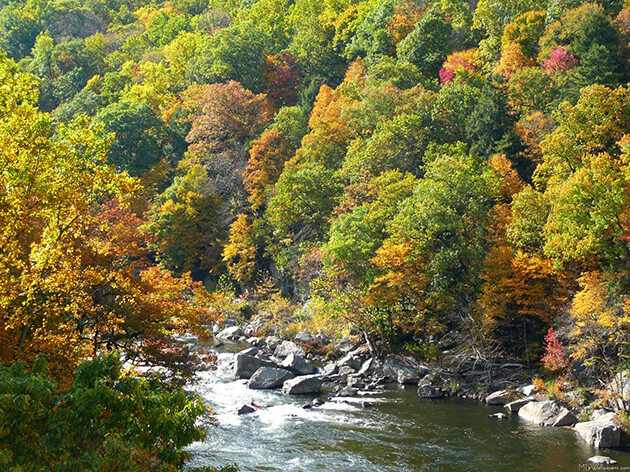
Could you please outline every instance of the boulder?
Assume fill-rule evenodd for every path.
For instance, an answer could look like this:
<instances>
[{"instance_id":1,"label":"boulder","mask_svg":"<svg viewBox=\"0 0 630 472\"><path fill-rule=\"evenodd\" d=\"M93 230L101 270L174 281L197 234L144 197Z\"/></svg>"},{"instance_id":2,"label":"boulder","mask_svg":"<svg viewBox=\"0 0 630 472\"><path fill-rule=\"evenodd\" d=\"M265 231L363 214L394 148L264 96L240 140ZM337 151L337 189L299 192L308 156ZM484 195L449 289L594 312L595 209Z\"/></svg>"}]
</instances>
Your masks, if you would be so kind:
<instances>
[{"instance_id":1,"label":"boulder","mask_svg":"<svg viewBox=\"0 0 630 472\"><path fill-rule=\"evenodd\" d=\"M346 356L341 359L337 361L337 366L340 367L348 366L356 371L362 367L363 362L361 358L355 355L351 354L347 354Z\"/></svg>"},{"instance_id":2,"label":"boulder","mask_svg":"<svg viewBox=\"0 0 630 472\"><path fill-rule=\"evenodd\" d=\"M274 362L264 360L244 354L237 354L235 358L234 367L235 375L239 378L249 379L260 367L278 367Z\"/></svg>"},{"instance_id":3,"label":"boulder","mask_svg":"<svg viewBox=\"0 0 630 472\"><path fill-rule=\"evenodd\" d=\"M281 387L285 381L296 377L293 373L285 369L270 367L261 367L252 375L247 384L247 387L251 389L272 389Z\"/></svg>"},{"instance_id":4,"label":"boulder","mask_svg":"<svg viewBox=\"0 0 630 472\"><path fill-rule=\"evenodd\" d=\"M231 326L224 329L217 334L217 337L223 339L235 339L243 335L243 331L240 327L236 326Z\"/></svg>"},{"instance_id":5,"label":"boulder","mask_svg":"<svg viewBox=\"0 0 630 472\"><path fill-rule=\"evenodd\" d=\"M242 415L252 413L256 411L257 410L253 407L249 405L243 405L242 407L237 410L237 414L240 415Z\"/></svg>"},{"instance_id":6,"label":"boulder","mask_svg":"<svg viewBox=\"0 0 630 472\"><path fill-rule=\"evenodd\" d=\"M384 362L383 369L383 373L393 378L400 384L417 384L421 377L427 374L429 371L426 367L422 366L411 359L392 355L388 355Z\"/></svg>"},{"instance_id":7,"label":"boulder","mask_svg":"<svg viewBox=\"0 0 630 472\"><path fill-rule=\"evenodd\" d=\"M257 347L264 345L264 341L259 337L251 337L247 339L246 342L254 346L258 346Z\"/></svg>"},{"instance_id":8,"label":"boulder","mask_svg":"<svg viewBox=\"0 0 630 472\"><path fill-rule=\"evenodd\" d=\"M338 368L336 364L331 362L331 363L326 364L323 368L323 373L326 375L332 375L337 373L338 372Z\"/></svg>"},{"instance_id":9,"label":"boulder","mask_svg":"<svg viewBox=\"0 0 630 472\"><path fill-rule=\"evenodd\" d=\"M362 408L370 408L374 407L374 404L372 402L366 401L361 402L361 404Z\"/></svg>"},{"instance_id":10,"label":"boulder","mask_svg":"<svg viewBox=\"0 0 630 472\"><path fill-rule=\"evenodd\" d=\"M527 396L528 396L532 395L535 390L536 387L532 384L528 384L530 385L523 386L520 388L519 389L520 392Z\"/></svg>"},{"instance_id":11,"label":"boulder","mask_svg":"<svg viewBox=\"0 0 630 472\"><path fill-rule=\"evenodd\" d=\"M317 398L313 400L312 403L313 406L318 407L324 404L325 402L321 398Z\"/></svg>"},{"instance_id":12,"label":"boulder","mask_svg":"<svg viewBox=\"0 0 630 472\"><path fill-rule=\"evenodd\" d=\"M509 411L513 413L517 413L523 406L532 401L533 401L533 398L529 397L527 398L513 401L506 404L505 403L505 408Z\"/></svg>"},{"instance_id":13,"label":"boulder","mask_svg":"<svg viewBox=\"0 0 630 472\"><path fill-rule=\"evenodd\" d=\"M316 371L315 367L309 362L302 357L296 354L290 353L284 360L280 366L298 375L307 375L315 373Z\"/></svg>"},{"instance_id":14,"label":"boulder","mask_svg":"<svg viewBox=\"0 0 630 472\"><path fill-rule=\"evenodd\" d=\"M320 393L323 382L323 379L318 375L309 375L307 376L301 376L286 381L283 386L282 391L286 394L305 394Z\"/></svg>"},{"instance_id":15,"label":"boulder","mask_svg":"<svg viewBox=\"0 0 630 472\"><path fill-rule=\"evenodd\" d=\"M553 401L549 400L540 402L530 402L519 408L518 416L525 420L543 426L571 426L577 421L572 412Z\"/></svg>"},{"instance_id":16,"label":"boulder","mask_svg":"<svg viewBox=\"0 0 630 472\"><path fill-rule=\"evenodd\" d=\"M281 342L281 341L278 337L274 336L267 336L264 341L264 342L268 349L272 351L276 349L276 348Z\"/></svg>"},{"instance_id":17,"label":"boulder","mask_svg":"<svg viewBox=\"0 0 630 472\"><path fill-rule=\"evenodd\" d=\"M485 402L489 405L504 405L508 403L513 399L514 395L513 393L507 390L501 390L492 393L485 398Z\"/></svg>"},{"instance_id":18,"label":"boulder","mask_svg":"<svg viewBox=\"0 0 630 472\"><path fill-rule=\"evenodd\" d=\"M590 463L594 464L609 465L613 465L618 463L614 460L609 457L605 456L596 455L591 457L587 460Z\"/></svg>"},{"instance_id":19,"label":"boulder","mask_svg":"<svg viewBox=\"0 0 630 472\"><path fill-rule=\"evenodd\" d=\"M369 359L363 363L357 374L361 376L369 375L369 374L373 373L375 369L376 361L372 358Z\"/></svg>"},{"instance_id":20,"label":"boulder","mask_svg":"<svg viewBox=\"0 0 630 472\"><path fill-rule=\"evenodd\" d=\"M308 343L316 341L316 338L312 335L308 333L305 331L300 331L294 338L294 342L307 343Z\"/></svg>"},{"instance_id":21,"label":"boulder","mask_svg":"<svg viewBox=\"0 0 630 472\"><path fill-rule=\"evenodd\" d=\"M342 389L338 392L338 396L354 396L358 393L358 389L351 387L347 386Z\"/></svg>"},{"instance_id":22,"label":"boulder","mask_svg":"<svg viewBox=\"0 0 630 472\"><path fill-rule=\"evenodd\" d=\"M329 344L330 342L330 338L325 334L321 332L318 332L315 336L315 340L324 345Z\"/></svg>"},{"instance_id":23,"label":"boulder","mask_svg":"<svg viewBox=\"0 0 630 472\"><path fill-rule=\"evenodd\" d=\"M274 352L274 356L284 359L286 357L290 354L296 354L300 356L304 356L305 352L303 348L290 341L283 341L278 345L277 345Z\"/></svg>"},{"instance_id":24,"label":"boulder","mask_svg":"<svg viewBox=\"0 0 630 472\"><path fill-rule=\"evenodd\" d=\"M365 384L363 381L362 377L357 374L351 374L346 377L346 382L349 387L354 387L360 389L365 388Z\"/></svg>"},{"instance_id":25,"label":"boulder","mask_svg":"<svg viewBox=\"0 0 630 472\"><path fill-rule=\"evenodd\" d=\"M251 356L255 356L260 352L259 349L258 349L254 347L251 347L239 352L239 354L242 354Z\"/></svg>"},{"instance_id":26,"label":"boulder","mask_svg":"<svg viewBox=\"0 0 630 472\"><path fill-rule=\"evenodd\" d=\"M338 368L337 374L341 376L346 377L349 375L356 373L356 369L352 368L351 366L345 365Z\"/></svg>"},{"instance_id":27,"label":"boulder","mask_svg":"<svg viewBox=\"0 0 630 472\"><path fill-rule=\"evenodd\" d=\"M354 349L354 343L351 342L349 338L345 337L344 337L335 346L336 350L344 354L346 354Z\"/></svg>"},{"instance_id":28,"label":"boulder","mask_svg":"<svg viewBox=\"0 0 630 472\"><path fill-rule=\"evenodd\" d=\"M418 385L418 397L423 398L432 399L444 397L444 394L439 386L440 380L437 374L429 374L420 381Z\"/></svg>"},{"instance_id":29,"label":"boulder","mask_svg":"<svg viewBox=\"0 0 630 472\"><path fill-rule=\"evenodd\" d=\"M615 413L608 413L596 419L589 421L575 424L574 428L581 438L590 445L596 448L610 448L619 447L621 438L621 431L619 427L613 423Z\"/></svg>"},{"instance_id":30,"label":"boulder","mask_svg":"<svg viewBox=\"0 0 630 472\"><path fill-rule=\"evenodd\" d=\"M421 398L432 399L441 398L444 396L440 389L436 387L429 385L419 385L418 390L418 396Z\"/></svg>"}]
</instances>

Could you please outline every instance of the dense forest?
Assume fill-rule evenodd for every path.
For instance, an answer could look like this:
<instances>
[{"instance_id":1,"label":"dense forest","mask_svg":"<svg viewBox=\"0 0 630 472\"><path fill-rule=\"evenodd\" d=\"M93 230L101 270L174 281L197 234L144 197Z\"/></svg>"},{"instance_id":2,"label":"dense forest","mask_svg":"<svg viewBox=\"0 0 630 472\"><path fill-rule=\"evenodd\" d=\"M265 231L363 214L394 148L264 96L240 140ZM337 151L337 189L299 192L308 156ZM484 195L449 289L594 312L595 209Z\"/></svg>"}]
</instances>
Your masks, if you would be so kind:
<instances>
[{"instance_id":1,"label":"dense forest","mask_svg":"<svg viewBox=\"0 0 630 472\"><path fill-rule=\"evenodd\" d=\"M309 331L363 337L379 352L403 351L427 360L447 360L462 367L511 360L545 368L558 395L567 382L609 381L628 362L630 335L630 2L621 0L257 0L0 0L0 185L0 413L0 466L14 471L46 470L74 458L76 471L96 457L112 459L101 470L174 470L185 462L181 448L204 434L196 420L205 407L181 388L197 367L212 367L212 354L183 347L172 338L175 332L203 333L217 320L269 314L260 333ZM162 366L161 375L139 375L145 366Z\"/></svg>"}]
</instances>

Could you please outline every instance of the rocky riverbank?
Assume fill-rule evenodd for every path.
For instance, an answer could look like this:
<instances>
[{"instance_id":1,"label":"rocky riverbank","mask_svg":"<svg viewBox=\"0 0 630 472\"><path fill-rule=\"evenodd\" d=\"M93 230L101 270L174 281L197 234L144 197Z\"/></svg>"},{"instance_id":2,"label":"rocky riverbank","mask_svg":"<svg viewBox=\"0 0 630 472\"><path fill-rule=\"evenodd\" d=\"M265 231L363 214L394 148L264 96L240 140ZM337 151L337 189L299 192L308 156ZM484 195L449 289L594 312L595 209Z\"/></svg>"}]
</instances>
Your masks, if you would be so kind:
<instances>
[{"instance_id":1,"label":"rocky riverbank","mask_svg":"<svg viewBox=\"0 0 630 472\"><path fill-rule=\"evenodd\" d=\"M455 396L484 402L490 405L504 405L507 414L493 414L497 419L516 413L522 420L542 426L557 427L572 427L581 439L595 448L616 448L622 446L622 432L614 412L601 409L590 411L588 417L583 409L569 407L536 394L533 385L522 380L529 376L521 364L505 364L499 367L493 376L483 371L456 372L437 365L423 364L411 357L390 354L380 357L375 356L367 344L353 343L348 337L334 344L323 334L298 333L292 340L271 336L259 337L254 335L260 326L255 321L247 326L214 327L216 339L246 342L253 346L236 354L233 367L235 377L247 380L247 387L253 389L280 389L287 395L318 395L314 402L304 404L305 408L316 407L333 397L364 397L363 406L370 407L369 396L385 389L388 384L397 383L404 388L417 388L419 398L434 399ZM245 404L238 414L244 414L255 411L251 406ZM322 354L321 346L326 346L326 355ZM589 420L578 422L578 418Z\"/></svg>"}]
</instances>

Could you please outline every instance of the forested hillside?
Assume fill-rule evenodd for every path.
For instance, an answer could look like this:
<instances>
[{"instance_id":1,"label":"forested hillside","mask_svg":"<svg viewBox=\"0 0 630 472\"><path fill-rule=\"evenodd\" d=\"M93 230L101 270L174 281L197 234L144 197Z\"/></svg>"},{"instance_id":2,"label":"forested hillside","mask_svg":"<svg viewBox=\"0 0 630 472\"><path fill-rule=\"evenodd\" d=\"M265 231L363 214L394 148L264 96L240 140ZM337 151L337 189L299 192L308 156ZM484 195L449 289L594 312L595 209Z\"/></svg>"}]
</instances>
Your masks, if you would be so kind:
<instances>
[{"instance_id":1,"label":"forested hillside","mask_svg":"<svg viewBox=\"0 0 630 472\"><path fill-rule=\"evenodd\" d=\"M509 359L537 366L543 354L547 370L571 379L570 363L594 378L608 379L628 361L630 337L630 2L621 0L365 0L0 0L0 239L0 360L6 364L25 362L28 369L45 354L52 377L63 390L79 388L74 373L81 360L116 351L137 364L164 365L186 379L199 356L172 343L173 331L199 332L223 315L246 318L255 313L270 313L265 330L326 332L328 336L361 335L380 351L404 350L429 360L447 358L461 366ZM178 465L182 457L160 458Z\"/></svg>"}]
</instances>

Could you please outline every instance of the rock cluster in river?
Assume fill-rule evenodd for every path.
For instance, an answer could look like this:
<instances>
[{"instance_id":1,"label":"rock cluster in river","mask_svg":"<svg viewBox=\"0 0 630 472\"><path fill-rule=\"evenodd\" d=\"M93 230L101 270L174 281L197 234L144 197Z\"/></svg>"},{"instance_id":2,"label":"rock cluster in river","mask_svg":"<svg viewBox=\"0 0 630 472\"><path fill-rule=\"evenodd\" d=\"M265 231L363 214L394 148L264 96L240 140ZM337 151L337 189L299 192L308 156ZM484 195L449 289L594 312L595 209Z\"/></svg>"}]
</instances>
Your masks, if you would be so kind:
<instances>
[{"instance_id":1,"label":"rock cluster in river","mask_svg":"<svg viewBox=\"0 0 630 472\"><path fill-rule=\"evenodd\" d=\"M589 421L577 422L577 412L555 401L538 399L533 396L534 385L522 385L523 366L516 364L505 364L499 367L499 375L492 379L486 371L457 372L421 364L412 358L390 354L381 359L374 357L367 345L355 345L347 337L335 345L333 355L339 358L335 362L309 353L307 347L318 343L325 344L329 342L322 334L314 335L304 332L298 333L292 341L272 336L263 338L251 336L260 326L256 325L241 327L232 324L217 332L216 338L247 342L255 346L244 350L235 356L234 371L236 377L248 380L248 387L254 389L266 389L281 388L283 393L293 395L316 394L325 391L328 395L345 397L359 395L384 388L384 384L397 383L403 386L415 385L420 398L431 399L453 396L482 400L490 406L502 406L509 412L528 422L543 426L573 426L579 437L596 448L619 447L621 430L615 423L615 413L603 411L596 412ZM318 406L325 401L317 397L307 408ZM502 412L489 415L500 419L506 417ZM369 402L363 402L365 408L373 405ZM492 386L496 387L494 391L486 390Z\"/></svg>"}]
</instances>

